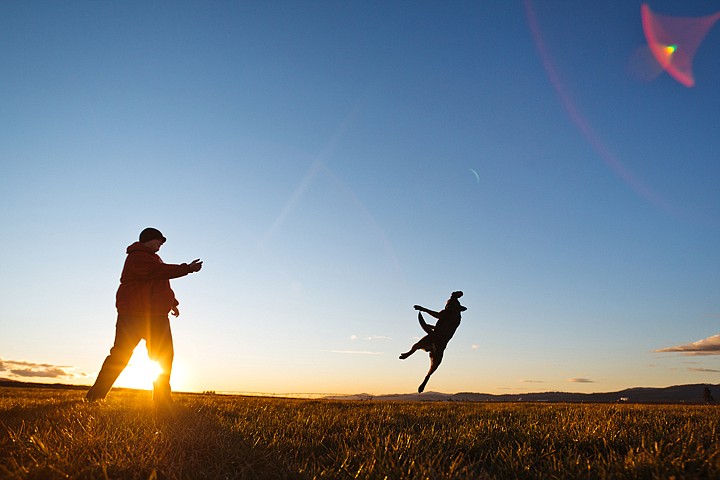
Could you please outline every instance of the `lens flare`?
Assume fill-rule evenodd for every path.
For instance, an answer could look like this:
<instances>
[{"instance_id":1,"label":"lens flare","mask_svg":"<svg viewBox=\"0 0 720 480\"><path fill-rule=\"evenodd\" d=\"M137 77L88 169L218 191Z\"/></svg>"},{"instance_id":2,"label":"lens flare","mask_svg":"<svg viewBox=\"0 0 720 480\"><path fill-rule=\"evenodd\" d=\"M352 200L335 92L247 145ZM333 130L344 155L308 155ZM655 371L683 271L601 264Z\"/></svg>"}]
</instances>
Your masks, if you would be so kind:
<instances>
[{"instance_id":1,"label":"lens flare","mask_svg":"<svg viewBox=\"0 0 720 480\"><path fill-rule=\"evenodd\" d=\"M151 388L153 383L160 373L162 373L162 369L158 363L149 359L144 348L137 348L134 352L127 366L114 384L119 387L139 389L147 389Z\"/></svg>"},{"instance_id":2,"label":"lens flare","mask_svg":"<svg viewBox=\"0 0 720 480\"><path fill-rule=\"evenodd\" d=\"M594 129L589 121L577 107L550 55L540 28L538 20L533 7L532 0L524 0L525 8L530 30L547 76L558 94L561 103L570 118L578 128L582 134L599 156L614 173L640 196L652 204L676 216L681 216L680 211L640 178L609 149L601 137ZM670 42L665 45L675 44Z\"/></svg>"},{"instance_id":3,"label":"lens flare","mask_svg":"<svg viewBox=\"0 0 720 480\"><path fill-rule=\"evenodd\" d=\"M662 15L652 12L647 4L641 4L641 15L643 30L650 49L654 57L664 70L677 81L687 87L692 87L695 83L692 65L695 54L708 32L720 18L720 12L702 17L677 17Z\"/></svg>"}]
</instances>

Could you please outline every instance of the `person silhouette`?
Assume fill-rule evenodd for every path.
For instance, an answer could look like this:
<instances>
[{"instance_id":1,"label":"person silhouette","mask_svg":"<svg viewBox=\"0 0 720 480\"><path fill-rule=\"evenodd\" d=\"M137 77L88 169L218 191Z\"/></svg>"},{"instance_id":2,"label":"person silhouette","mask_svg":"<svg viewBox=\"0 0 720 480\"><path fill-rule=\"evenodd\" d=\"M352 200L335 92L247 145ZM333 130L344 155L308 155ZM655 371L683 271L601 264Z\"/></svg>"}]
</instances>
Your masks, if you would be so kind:
<instances>
[{"instance_id":1,"label":"person silhouette","mask_svg":"<svg viewBox=\"0 0 720 480\"><path fill-rule=\"evenodd\" d=\"M431 362L429 371L418 389L419 394L423 392L432 374L437 370L443 359L445 348L459 326L461 321L461 312L468 310L461 305L458 299L463 296L463 291L455 291L451 295L442 311L436 312L415 304L414 309L418 311L418 319L426 335L413 345L409 351L402 354L398 357L404 360L418 350L428 351ZM422 316L422 312L429 314L438 320L434 326L427 324Z\"/></svg>"},{"instance_id":2,"label":"person silhouette","mask_svg":"<svg viewBox=\"0 0 720 480\"><path fill-rule=\"evenodd\" d=\"M153 384L153 402L158 407L165 407L172 404L170 378L174 354L172 336L168 314L172 313L175 318L179 316L178 302L170 286L169 280L200 271L203 262L197 259L188 264L165 264L157 253L166 240L160 231L149 226L140 233L139 240L127 247L127 255L122 272L116 296L116 308L118 312L114 344L104 362L94 384L87 392L85 399L92 402L104 399L119 375L124 369L141 339L145 340L149 357L160 365L162 370Z\"/></svg>"}]
</instances>

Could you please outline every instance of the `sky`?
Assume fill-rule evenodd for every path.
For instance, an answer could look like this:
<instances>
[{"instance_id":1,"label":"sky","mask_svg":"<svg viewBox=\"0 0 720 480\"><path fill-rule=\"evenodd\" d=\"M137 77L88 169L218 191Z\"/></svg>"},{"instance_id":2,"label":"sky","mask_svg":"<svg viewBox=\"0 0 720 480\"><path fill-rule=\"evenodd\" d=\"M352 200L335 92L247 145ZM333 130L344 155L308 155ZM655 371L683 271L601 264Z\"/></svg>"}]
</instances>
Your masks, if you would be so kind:
<instances>
[{"instance_id":1,"label":"sky","mask_svg":"<svg viewBox=\"0 0 720 480\"><path fill-rule=\"evenodd\" d=\"M696 23L672 19L704 17L720 11L720 1L649 1L659 29L678 36L676 55L692 53L693 86L682 84L652 57L641 19L641 1L623 0L590 3L554 0L448 2L134 1L0 2L0 325L0 378L91 385L112 344L116 317L114 301L127 248L148 225L160 229L168 240L159 253L167 264L204 260L203 271L171 281L182 313L172 324L176 352L172 383L175 390L287 394L412 393L430 366L424 351L402 361L397 358L422 335L413 304L440 311L452 291L462 289L467 312L427 390L450 393L607 392L631 387L720 382L720 161L720 25L701 33ZM143 342L116 385L147 388L151 380Z\"/></svg>"}]
</instances>

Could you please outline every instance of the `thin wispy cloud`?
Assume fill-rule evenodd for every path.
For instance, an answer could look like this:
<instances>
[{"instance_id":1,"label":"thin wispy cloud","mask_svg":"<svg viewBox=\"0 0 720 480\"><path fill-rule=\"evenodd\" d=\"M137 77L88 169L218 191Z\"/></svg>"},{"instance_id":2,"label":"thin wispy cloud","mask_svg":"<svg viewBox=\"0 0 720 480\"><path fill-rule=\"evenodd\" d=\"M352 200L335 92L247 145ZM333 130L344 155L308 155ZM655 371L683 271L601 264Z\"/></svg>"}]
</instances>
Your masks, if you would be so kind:
<instances>
[{"instance_id":1,"label":"thin wispy cloud","mask_svg":"<svg viewBox=\"0 0 720 480\"><path fill-rule=\"evenodd\" d=\"M592 380L587 378L581 378L571 378L567 380L568 382L573 383L594 383L596 382Z\"/></svg>"},{"instance_id":2,"label":"thin wispy cloud","mask_svg":"<svg viewBox=\"0 0 720 480\"><path fill-rule=\"evenodd\" d=\"M692 343L655 350L655 352L662 353L680 353L684 355L720 355L720 334L718 335L714 335L697 341Z\"/></svg>"},{"instance_id":3,"label":"thin wispy cloud","mask_svg":"<svg viewBox=\"0 0 720 480\"><path fill-rule=\"evenodd\" d=\"M480 348L481 347L477 344L472 344L471 347L471 349L476 350Z\"/></svg>"},{"instance_id":4,"label":"thin wispy cloud","mask_svg":"<svg viewBox=\"0 0 720 480\"><path fill-rule=\"evenodd\" d=\"M365 351L355 350L332 350L329 352L333 353L342 354L347 354L368 355L382 355L382 352Z\"/></svg>"},{"instance_id":5,"label":"thin wispy cloud","mask_svg":"<svg viewBox=\"0 0 720 480\"><path fill-rule=\"evenodd\" d=\"M524 379L526 380L521 380L522 383L536 383L541 384L546 382L539 380Z\"/></svg>"},{"instance_id":6,"label":"thin wispy cloud","mask_svg":"<svg viewBox=\"0 0 720 480\"><path fill-rule=\"evenodd\" d=\"M720 370L717 369L705 368L690 367L686 370L693 372L714 373L720 373Z\"/></svg>"},{"instance_id":7,"label":"thin wispy cloud","mask_svg":"<svg viewBox=\"0 0 720 480\"><path fill-rule=\"evenodd\" d=\"M380 340L392 340L392 338L388 336L380 335L359 336L354 334L350 336L350 340L354 341L359 340L371 341Z\"/></svg>"},{"instance_id":8,"label":"thin wispy cloud","mask_svg":"<svg viewBox=\"0 0 720 480\"><path fill-rule=\"evenodd\" d=\"M25 361L11 360L0 359L0 373L11 377L34 378L78 378L87 376L87 374L80 372L76 372L74 367L69 366L46 364L48 363L37 363Z\"/></svg>"}]
</instances>

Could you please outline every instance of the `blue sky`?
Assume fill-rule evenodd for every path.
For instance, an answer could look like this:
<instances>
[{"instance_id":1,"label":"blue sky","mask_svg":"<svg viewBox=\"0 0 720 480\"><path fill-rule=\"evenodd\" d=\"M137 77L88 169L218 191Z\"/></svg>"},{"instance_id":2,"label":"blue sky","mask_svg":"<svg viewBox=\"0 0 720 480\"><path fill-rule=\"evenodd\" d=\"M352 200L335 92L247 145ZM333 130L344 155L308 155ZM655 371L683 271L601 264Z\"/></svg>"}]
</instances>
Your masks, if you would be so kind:
<instances>
[{"instance_id":1,"label":"blue sky","mask_svg":"<svg viewBox=\"0 0 720 480\"><path fill-rule=\"evenodd\" d=\"M640 18L640 2L620 0L593 4L531 0L499 2L6 2L0 5L0 53L4 61L0 85L0 264L0 377L90 384L112 343L115 319L114 298L126 248L146 225L159 228L169 240L159 253L168 264L204 259L202 272L172 281L183 314L175 321L175 389L286 393L389 393L414 391L429 366L424 352L403 361L397 359L421 334L412 304L440 310L451 291L462 289L468 310L427 390L448 392L609 391L626 387L720 382L718 323L720 316L719 188L720 26L708 31L696 53L693 68L696 85L687 89L650 60ZM649 2L651 10L673 17L698 17L720 11L720 2ZM144 386L139 355L119 385ZM701 352L689 345L707 338Z\"/></svg>"}]
</instances>

